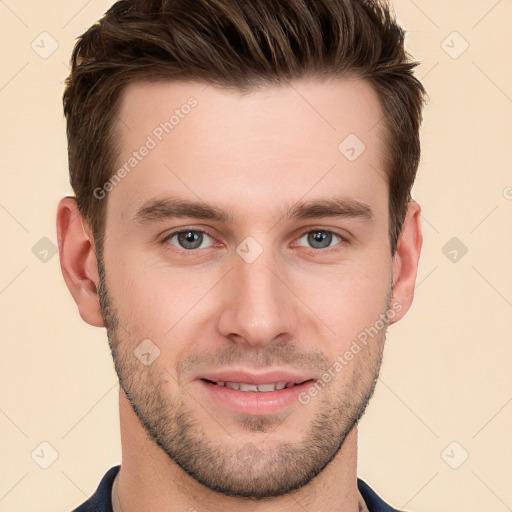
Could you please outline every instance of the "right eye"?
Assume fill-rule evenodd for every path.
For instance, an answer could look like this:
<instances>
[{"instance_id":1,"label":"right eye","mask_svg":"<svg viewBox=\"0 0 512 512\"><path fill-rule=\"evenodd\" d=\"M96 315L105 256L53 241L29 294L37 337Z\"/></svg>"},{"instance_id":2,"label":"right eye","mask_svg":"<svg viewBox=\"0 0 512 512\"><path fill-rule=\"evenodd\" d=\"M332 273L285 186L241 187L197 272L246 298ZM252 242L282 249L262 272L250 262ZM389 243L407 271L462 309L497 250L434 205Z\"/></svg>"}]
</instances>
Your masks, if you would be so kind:
<instances>
[{"instance_id":1,"label":"right eye","mask_svg":"<svg viewBox=\"0 0 512 512\"><path fill-rule=\"evenodd\" d=\"M185 251L192 251L208 247L203 245L205 241L205 237L212 238L209 234L201 230L185 229L182 229L171 232L161 243L169 243ZM173 243L172 239L176 239L176 243Z\"/></svg>"}]
</instances>

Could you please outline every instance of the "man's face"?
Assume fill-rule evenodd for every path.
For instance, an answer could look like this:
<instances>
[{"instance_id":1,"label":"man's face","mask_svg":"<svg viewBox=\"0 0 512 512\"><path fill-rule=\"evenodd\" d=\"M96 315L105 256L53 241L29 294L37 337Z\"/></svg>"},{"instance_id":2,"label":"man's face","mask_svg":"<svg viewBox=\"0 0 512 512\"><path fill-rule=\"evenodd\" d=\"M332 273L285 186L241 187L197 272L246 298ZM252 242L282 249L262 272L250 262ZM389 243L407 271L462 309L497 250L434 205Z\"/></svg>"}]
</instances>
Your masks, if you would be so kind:
<instances>
[{"instance_id":1,"label":"man's face","mask_svg":"<svg viewBox=\"0 0 512 512\"><path fill-rule=\"evenodd\" d=\"M100 295L113 356L123 391L148 434L184 471L209 488L227 495L260 498L285 494L308 483L335 457L346 437L362 415L371 396L379 371L385 334L382 318L391 306L391 257L388 234L388 187L383 168L382 111L373 88L359 79L325 82L299 82L292 86L268 87L245 96L197 83L133 84L126 90L119 115L120 167L128 162L129 173L109 191ZM203 216L169 216L177 202L193 202L225 212L227 218ZM273 391L246 391L212 383L231 379L249 384L291 381L307 383ZM333 216L320 208L308 209L309 215L292 215L297 205L324 201L344 203L346 213ZM365 331L367 340L349 361L345 355ZM315 392L309 390L316 380L322 381ZM273 371L290 373L264 377ZM174 113L172 128L165 124Z\"/></svg>"}]
</instances>

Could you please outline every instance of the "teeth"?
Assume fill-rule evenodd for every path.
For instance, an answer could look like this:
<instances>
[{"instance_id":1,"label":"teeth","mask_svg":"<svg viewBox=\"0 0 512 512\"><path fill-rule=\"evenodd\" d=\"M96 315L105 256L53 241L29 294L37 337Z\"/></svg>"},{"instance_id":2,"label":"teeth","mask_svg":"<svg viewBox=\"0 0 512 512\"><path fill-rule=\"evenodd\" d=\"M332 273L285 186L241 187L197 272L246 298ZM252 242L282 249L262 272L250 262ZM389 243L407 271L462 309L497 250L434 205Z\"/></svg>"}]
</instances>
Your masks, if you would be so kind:
<instances>
[{"instance_id":1,"label":"teeth","mask_svg":"<svg viewBox=\"0 0 512 512\"><path fill-rule=\"evenodd\" d=\"M277 384L271 383L269 384L265 384L259 385L257 386L257 390L261 392L274 391L277 389Z\"/></svg>"},{"instance_id":2,"label":"teeth","mask_svg":"<svg viewBox=\"0 0 512 512\"><path fill-rule=\"evenodd\" d=\"M239 385L239 389L242 391L258 391L258 386L244 383L240 383Z\"/></svg>"},{"instance_id":3,"label":"teeth","mask_svg":"<svg viewBox=\"0 0 512 512\"><path fill-rule=\"evenodd\" d=\"M268 392L273 391L280 390L291 387L296 384L292 382L287 383L283 382L256 385L244 383L230 382L226 382L220 381L216 383L219 386L223 386L228 387L232 389L243 391L262 392Z\"/></svg>"}]
</instances>

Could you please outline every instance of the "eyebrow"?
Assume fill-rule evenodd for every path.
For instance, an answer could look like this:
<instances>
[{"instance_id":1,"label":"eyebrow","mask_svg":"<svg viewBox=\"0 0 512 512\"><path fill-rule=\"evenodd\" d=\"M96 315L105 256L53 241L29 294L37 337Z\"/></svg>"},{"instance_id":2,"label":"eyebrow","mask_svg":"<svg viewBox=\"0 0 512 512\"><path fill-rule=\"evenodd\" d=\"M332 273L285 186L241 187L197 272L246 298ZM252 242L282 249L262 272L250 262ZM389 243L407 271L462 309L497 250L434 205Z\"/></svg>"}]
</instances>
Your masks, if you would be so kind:
<instances>
[{"instance_id":1,"label":"eyebrow","mask_svg":"<svg viewBox=\"0 0 512 512\"><path fill-rule=\"evenodd\" d=\"M137 211L132 220L142 224L146 224L175 218L186 217L216 221L227 224L234 221L234 214L217 206L198 201L192 201L169 197L161 199L153 199L146 202ZM289 220L300 220L323 217L359 218L368 222L373 221L373 214L369 205L347 197L335 197L294 203L283 217Z\"/></svg>"}]
</instances>

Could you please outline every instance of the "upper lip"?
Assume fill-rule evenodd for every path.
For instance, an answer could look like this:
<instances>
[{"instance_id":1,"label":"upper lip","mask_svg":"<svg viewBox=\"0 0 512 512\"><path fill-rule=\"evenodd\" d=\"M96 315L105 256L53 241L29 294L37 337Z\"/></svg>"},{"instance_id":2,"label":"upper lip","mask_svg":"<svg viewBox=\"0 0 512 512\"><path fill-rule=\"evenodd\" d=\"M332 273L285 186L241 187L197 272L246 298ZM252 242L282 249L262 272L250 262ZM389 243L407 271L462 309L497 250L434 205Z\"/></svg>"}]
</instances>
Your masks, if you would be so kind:
<instances>
[{"instance_id":1,"label":"upper lip","mask_svg":"<svg viewBox=\"0 0 512 512\"><path fill-rule=\"evenodd\" d=\"M204 374L198 377L198 379L205 379L214 382L233 382L251 384L257 385L284 382L302 383L313 378L309 375L293 372L286 370L275 370L268 372L257 374L242 370L231 370L217 371Z\"/></svg>"}]
</instances>

